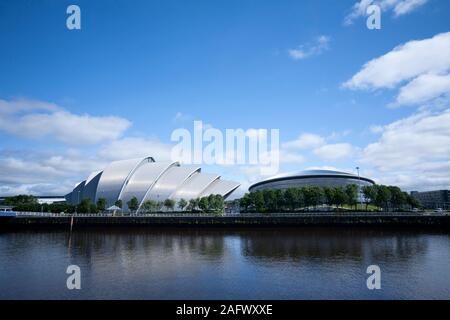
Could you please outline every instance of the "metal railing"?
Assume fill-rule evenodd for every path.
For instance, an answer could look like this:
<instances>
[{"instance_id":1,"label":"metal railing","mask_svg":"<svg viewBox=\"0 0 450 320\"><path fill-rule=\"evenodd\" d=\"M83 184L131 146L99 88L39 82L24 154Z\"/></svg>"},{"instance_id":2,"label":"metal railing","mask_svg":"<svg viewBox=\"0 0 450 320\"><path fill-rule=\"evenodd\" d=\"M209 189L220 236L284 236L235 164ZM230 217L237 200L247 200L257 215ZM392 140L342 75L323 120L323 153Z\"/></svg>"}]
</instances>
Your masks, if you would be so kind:
<instances>
[{"instance_id":1,"label":"metal railing","mask_svg":"<svg viewBox=\"0 0 450 320\"><path fill-rule=\"evenodd\" d=\"M91 217L95 218L104 217L137 217L135 218L146 217L148 218L153 217L250 217L309 217L349 217L353 216L370 217L409 216L441 216L446 213L426 212L325 212L310 211L312 212L279 213L219 213L221 214L209 213L140 213L136 214L132 213L61 213L35 212L15 212L17 217Z\"/></svg>"}]
</instances>

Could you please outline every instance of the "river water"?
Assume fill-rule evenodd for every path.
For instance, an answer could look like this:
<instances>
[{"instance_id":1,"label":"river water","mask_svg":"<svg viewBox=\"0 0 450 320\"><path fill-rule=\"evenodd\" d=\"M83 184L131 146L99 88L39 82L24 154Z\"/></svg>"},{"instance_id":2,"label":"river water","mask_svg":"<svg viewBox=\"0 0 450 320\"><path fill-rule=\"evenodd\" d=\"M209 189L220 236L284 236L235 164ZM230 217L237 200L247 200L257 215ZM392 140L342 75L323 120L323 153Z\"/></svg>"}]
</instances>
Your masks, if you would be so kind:
<instances>
[{"instance_id":1,"label":"river water","mask_svg":"<svg viewBox=\"0 0 450 320\"><path fill-rule=\"evenodd\" d=\"M75 230L70 237L67 231L0 231L0 299L450 299L450 236L449 232L402 229L336 228L321 228L242 229L86 229ZM67 277L66 270L69 265L78 265L81 271L81 290L68 290L66 284ZM366 272L369 265L378 265L381 269L381 290L368 290L366 281L369 276Z\"/></svg>"}]
</instances>

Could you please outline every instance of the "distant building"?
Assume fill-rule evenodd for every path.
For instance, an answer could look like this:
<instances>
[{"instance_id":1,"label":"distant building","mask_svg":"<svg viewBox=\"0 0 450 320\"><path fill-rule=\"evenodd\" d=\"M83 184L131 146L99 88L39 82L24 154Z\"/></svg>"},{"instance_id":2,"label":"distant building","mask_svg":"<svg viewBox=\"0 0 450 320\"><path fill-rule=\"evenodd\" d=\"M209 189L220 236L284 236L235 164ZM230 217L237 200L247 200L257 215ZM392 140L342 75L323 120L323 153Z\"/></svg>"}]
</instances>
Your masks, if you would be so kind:
<instances>
[{"instance_id":1,"label":"distant building","mask_svg":"<svg viewBox=\"0 0 450 320\"><path fill-rule=\"evenodd\" d=\"M66 200L64 196L36 196L38 204L46 204L61 203L65 203L66 201Z\"/></svg>"},{"instance_id":2,"label":"distant building","mask_svg":"<svg viewBox=\"0 0 450 320\"><path fill-rule=\"evenodd\" d=\"M63 196L34 196L34 197L39 204L46 204L61 203L65 203L66 201L65 197ZM1 203L10 197L0 197L0 203Z\"/></svg>"},{"instance_id":3,"label":"distant building","mask_svg":"<svg viewBox=\"0 0 450 320\"><path fill-rule=\"evenodd\" d=\"M411 196L418 200L424 208L429 209L434 209L441 208L445 210L450 209L450 190L437 190L435 191L428 191L424 192L412 191Z\"/></svg>"},{"instance_id":4,"label":"distant building","mask_svg":"<svg viewBox=\"0 0 450 320\"><path fill-rule=\"evenodd\" d=\"M6 206L0 205L0 212L11 212L14 207L12 206Z\"/></svg>"}]
</instances>

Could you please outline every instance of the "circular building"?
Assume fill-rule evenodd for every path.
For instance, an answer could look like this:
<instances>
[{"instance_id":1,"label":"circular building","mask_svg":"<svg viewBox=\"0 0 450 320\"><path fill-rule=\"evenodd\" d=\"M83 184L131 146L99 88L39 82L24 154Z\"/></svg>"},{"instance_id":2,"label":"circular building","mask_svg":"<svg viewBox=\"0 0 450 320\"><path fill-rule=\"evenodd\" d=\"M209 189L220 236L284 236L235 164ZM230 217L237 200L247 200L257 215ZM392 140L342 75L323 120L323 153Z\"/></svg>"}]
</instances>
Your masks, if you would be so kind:
<instances>
[{"instance_id":1,"label":"circular building","mask_svg":"<svg viewBox=\"0 0 450 320\"><path fill-rule=\"evenodd\" d=\"M259 190L272 189L278 189L301 188L307 186L332 187L344 186L353 184L361 186L373 185L376 183L372 180L364 177L359 177L353 174L343 172L327 170L309 170L296 173L285 174L276 176L254 184L249 189L250 192L254 192Z\"/></svg>"}]
</instances>

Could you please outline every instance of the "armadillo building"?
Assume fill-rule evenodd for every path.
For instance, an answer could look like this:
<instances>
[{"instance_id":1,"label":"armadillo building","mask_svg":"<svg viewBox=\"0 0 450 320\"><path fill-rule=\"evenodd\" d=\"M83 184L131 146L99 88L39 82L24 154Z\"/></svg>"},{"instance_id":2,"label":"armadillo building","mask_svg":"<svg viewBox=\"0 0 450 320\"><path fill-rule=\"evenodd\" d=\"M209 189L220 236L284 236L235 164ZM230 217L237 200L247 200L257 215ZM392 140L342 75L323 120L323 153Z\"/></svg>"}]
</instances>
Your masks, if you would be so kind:
<instances>
[{"instance_id":1,"label":"armadillo building","mask_svg":"<svg viewBox=\"0 0 450 320\"><path fill-rule=\"evenodd\" d=\"M307 186L332 187L344 186L352 184L363 186L376 184L373 180L367 178L344 172L325 170L308 170L295 173L279 175L257 183L250 186L249 191L252 192L267 189L278 189L299 188Z\"/></svg>"},{"instance_id":2,"label":"armadillo building","mask_svg":"<svg viewBox=\"0 0 450 320\"><path fill-rule=\"evenodd\" d=\"M182 166L177 162L157 162L151 157L111 162L103 171L94 172L85 180L76 185L73 191L65 196L67 202L71 204L78 204L84 199L88 199L94 204L101 198L106 199L108 207L114 205L117 200L122 200L124 211L128 211L126 203L134 197L138 198L139 206L138 212L147 200L162 201L169 199L177 201L181 199L188 201L194 198L199 198L213 194L219 194L226 198L240 186L238 183L221 179L220 175L201 172L201 168L194 166Z\"/></svg>"}]
</instances>

